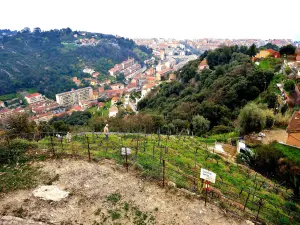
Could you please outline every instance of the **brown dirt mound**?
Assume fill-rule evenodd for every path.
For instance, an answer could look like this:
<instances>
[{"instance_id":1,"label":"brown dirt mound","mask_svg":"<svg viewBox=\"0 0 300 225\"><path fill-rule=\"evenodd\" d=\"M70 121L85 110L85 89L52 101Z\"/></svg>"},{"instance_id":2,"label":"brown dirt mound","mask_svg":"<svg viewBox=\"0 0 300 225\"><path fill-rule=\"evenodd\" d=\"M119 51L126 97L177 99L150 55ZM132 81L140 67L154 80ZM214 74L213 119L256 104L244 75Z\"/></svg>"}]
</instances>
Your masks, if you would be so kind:
<instances>
[{"instance_id":1,"label":"brown dirt mound","mask_svg":"<svg viewBox=\"0 0 300 225\"><path fill-rule=\"evenodd\" d=\"M56 178L52 184L57 186L61 189L70 192L70 196L58 202L44 200L37 198L32 195L32 190L22 190L6 194L0 198L0 215L5 215L16 216L35 221L39 221L49 224L169 224L183 224L181 225L198 224L248 224L245 222L227 215L215 205L209 204L204 208L204 201L194 198L188 198L183 194L173 189L161 188L157 184L142 180L135 171L127 173L121 166L117 165L110 161L105 160L100 163L90 163L83 161L69 159L35 163L44 171L50 173L50 176Z\"/></svg>"}]
</instances>

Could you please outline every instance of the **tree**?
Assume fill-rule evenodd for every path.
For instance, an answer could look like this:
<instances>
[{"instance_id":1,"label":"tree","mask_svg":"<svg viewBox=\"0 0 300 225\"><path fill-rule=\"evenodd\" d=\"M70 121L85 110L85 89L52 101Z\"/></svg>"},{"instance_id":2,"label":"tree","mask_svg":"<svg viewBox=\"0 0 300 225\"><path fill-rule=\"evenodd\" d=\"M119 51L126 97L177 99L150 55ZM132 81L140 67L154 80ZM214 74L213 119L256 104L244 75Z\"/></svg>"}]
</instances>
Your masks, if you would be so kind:
<instances>
[{"instance_id":1,"label":"tree","mask_svg":"<svg viewBox=\"0 0 300 225\"><path fill-rule=\"evenodd\" d=\"M18 114L10 117L7 122L9 128L12 133L16 134L29 133L34 132L35 127L35 123L34 122L30 122L28 118L28 115L24 114Z\"/></svg>"},{"instance_id":2,"label":"tree","mask_svg":"<svg viewBox=\"0 0 300 225\"><path fill-rule=\"evenodd\" d=\"M238 124L239 130L242 135L248 134L252 132L258 132L265 128L266 121L266 116L264 112L257 104L253 103L250 103L244 107L240 112L239 116L238 117Z\"/></svg>"},{"instance_id":3,"label":"tree","mask_svg":"<svg viewBox=\"0 0 300 225\"><path fill-rule=\"evenodd\" d=\"M121 73L116 76L116 80L119 82L122 82L123 83L125 79L125 75L122 73Z\"/></svg>"},{"instance_id":4,"label":"tree","mask_svg":"<svg viewBox=\"0 0 300 225\"><path fill-rule=\"evenodd\" d=\"M255 44L252 44L249 49L248 48L247 54L252 57L256 55L257 53L257 49Z\"/></svg>"},{"instance_id":5,"label":"tree","mask_svg":"<svg viewBox=\"0 0 300 225\"><path fill-rule=\"evenodd\" d=\"M284 90L288 92L296 90L295 89L295 81L291 80L287 80L284 84Z\"/></svg>"},{"instance_id":6,"label":"tree","mask_svg":"<svg viewBox=\"0 0 300 225\"><path fill-rule=\"evenodd\" d=\"M277 95L275 93L267 92L267 93L264 97L264 98L263 102L266 103L267 103L269 109L270 108L275 108L277 103Z\"/></svg>"},{"instance_id":7,"label":"tree","mask_svg":"<svg viewBox=\"0 0 300 225\"><path fill-rule=\"evenodd\" d=\"M196 136L197 135L201 135L205 133L209 130L210 126L210 121L204 118L203 116L197 115L198 116L194 116L192 120L193 130Z\"/></svg>"},{"instance_id":8,"label":"tree","mask_svg":"<svg viewBox=\"0 0 300 225\"><path fill-rule=\"evenodd\" d=\"M67 124L66 125L64 121L55 121L54 123L53 121L53 126L55 131L58 132L64 132L62 133L69 131L69 128Z\"/></svg>"},{"instance_id":9,"label":"tree","mask_svg":"<svg viewBox=\"0 0 300 225\"><path fill-rule=\"evenodd\" d=\"M272 49L276 51L279 51L279 47L278 46L271 43L267 43L266 45L260 47L260 49Z\"/></svg>"},{"instance_id":10,"label":"tree","mask_svg":"<svg viewBox=\"0 0 300 225\"><path fill-rule=\"evenodd\" d=\"M111 85L106 84L104 84L104 90L110 90L113 89L109 86Z\"/></svg>"},{"instance_id":11,"label":"tree","mask_svg":"<svg viewBox=\"0 0 300 225\"><path fill-rule=\"evenodd\" d=\"M283 46L281 47L279 51L281 55L290 55L295 54L296 47L290 44L289 45Z\"/></svg>"}]
</instances>

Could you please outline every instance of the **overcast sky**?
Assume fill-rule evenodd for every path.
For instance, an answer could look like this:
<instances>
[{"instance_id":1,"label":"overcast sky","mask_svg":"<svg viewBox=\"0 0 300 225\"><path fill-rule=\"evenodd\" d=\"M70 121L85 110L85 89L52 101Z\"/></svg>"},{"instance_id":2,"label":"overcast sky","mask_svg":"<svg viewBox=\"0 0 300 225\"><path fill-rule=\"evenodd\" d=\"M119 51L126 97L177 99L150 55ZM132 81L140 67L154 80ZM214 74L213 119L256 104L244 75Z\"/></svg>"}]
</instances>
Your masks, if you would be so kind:
<instances>
[{"instance_id":1,"label":"overcast sky","mask_svg":"<svg viewBox=\"0 0 300 225\"><path fill-rule=\"evenodd\" d=\"M300 22L298 13L300 6L300 0L179 0L67 0L1 0L0 6L1 10L0 17L0 29L7 29L20 30L25 27L39 27L44 30L69 27L73 30L80 30L118 35L131 38L148 37L158 37L184 39L203 38L207 37L218 38L259 38L263 39L276 38L289 38L300 40Z\"/></svg>"}]
</instances>

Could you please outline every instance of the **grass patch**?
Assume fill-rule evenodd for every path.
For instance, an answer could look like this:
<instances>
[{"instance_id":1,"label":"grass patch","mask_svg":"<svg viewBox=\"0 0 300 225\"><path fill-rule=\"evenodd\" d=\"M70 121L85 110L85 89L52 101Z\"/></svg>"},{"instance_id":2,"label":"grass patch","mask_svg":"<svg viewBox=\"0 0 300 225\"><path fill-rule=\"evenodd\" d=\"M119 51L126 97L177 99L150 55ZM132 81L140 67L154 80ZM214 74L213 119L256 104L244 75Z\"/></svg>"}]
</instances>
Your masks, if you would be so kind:
<instances>
[{"instance_id":1,"label":"grass patch","mask_svg":"<svg viewBox=\"0 0 300 225\"><path fill-rule=\"evenodd\" d=\"M16 167L4 166L0 166L0 192L7 192L22 189L26 189L34 187L38 184L38 179L41 175L37 168L34 168L27 165L23 165Z\"/></svg>"},{"instance_id":2,"label":"grass patch","mask_svg":"<svg viewBox=\"0 0 300 225\"><path fill-rule=\"evenodd\" d=\"M121 218L121 215L119 211L111 210L110 209L109 213L112 219L112 220L116 220Z\"/></svg>"},{"instance_id":3,"label":"grass patch","mask_svg":"<svg viewBox=\"0 0 300 225\"><path fill-rule=\"evenodd\" d=\"M275 143L273 144L275 148L276 149L283 153L288 159L293 161L297 163L298 164L300 164L300 149L293 147L285 145L279 143Z\"/></svg>"},{"instance_id":4,"label":"grass patch","mask_svg":"<svg viewBox=\"0 0 300 225\"><path fill-rule=\"evenodd\" d=\"M121 197L122 196L118 193L114 193L112 194L107 197L107 201L112 202L114 204L115 204L120 201Z\"/></svg>"}]
</instances>

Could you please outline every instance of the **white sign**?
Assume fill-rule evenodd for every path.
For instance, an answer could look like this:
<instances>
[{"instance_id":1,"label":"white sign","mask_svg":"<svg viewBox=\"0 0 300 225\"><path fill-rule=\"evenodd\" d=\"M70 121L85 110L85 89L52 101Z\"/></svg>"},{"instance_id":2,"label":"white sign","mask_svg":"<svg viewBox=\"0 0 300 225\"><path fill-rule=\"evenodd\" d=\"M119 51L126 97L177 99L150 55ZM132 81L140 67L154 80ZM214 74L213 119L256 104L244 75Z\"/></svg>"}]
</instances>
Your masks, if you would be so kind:
<instances>
[{"instance_id":1,"label":"white sign","mask_svg":"<svg viewBox=\"0 0 300 225\"><path fill-rule=\"evenodd\" d=\"M202 179L209 181L213 183L215 183L216 177L216 173L210 171L205 169L201 168L200 177Z\"/></svg>"},{"instance_id":2,"label":"white sign","mask_svg":"<svg viewBox=\"0 0 300 225\"><path fill-rule=\"evenodd\" d=\"M121 155L127 155L125 154L130 155L131 153L131 149L129 148L123 148L125 147L121 148Z\"/></svg>"}]
</instances>

